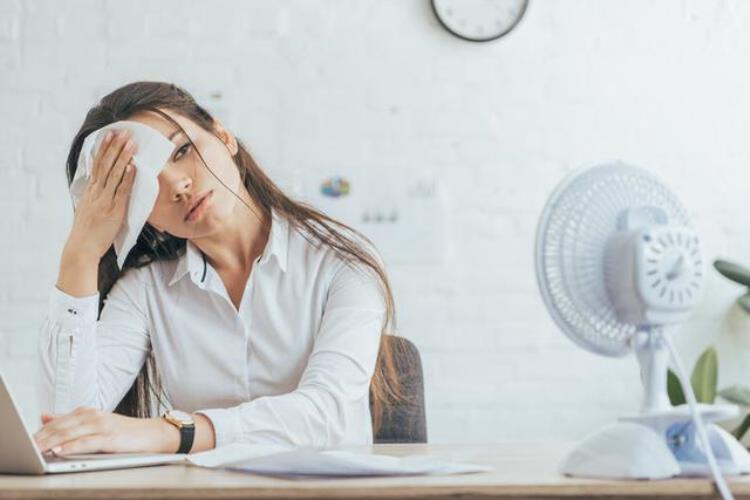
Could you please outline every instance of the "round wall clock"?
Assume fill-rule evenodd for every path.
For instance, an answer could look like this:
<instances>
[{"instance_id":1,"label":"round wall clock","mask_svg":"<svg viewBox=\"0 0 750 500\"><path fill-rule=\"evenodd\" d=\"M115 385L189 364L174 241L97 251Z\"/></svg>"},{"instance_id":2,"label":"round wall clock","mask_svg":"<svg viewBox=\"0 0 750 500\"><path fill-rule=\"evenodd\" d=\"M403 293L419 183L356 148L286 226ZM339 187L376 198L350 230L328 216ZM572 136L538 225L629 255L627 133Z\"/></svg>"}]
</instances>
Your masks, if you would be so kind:
<instances>
[{"instance_id":1,"label":"round wall clock","mask_svg":"<svg viewBox=\"0 0 750 500\"><path fill-rule=\"evenodd\" d=\"M497 39L508 33L518 24L525 12L528 4L528 0L431 0L431 5L436 16L445 29L454 35L465 40L476 42L484 42Z\"/></svg>"}]
</instances>

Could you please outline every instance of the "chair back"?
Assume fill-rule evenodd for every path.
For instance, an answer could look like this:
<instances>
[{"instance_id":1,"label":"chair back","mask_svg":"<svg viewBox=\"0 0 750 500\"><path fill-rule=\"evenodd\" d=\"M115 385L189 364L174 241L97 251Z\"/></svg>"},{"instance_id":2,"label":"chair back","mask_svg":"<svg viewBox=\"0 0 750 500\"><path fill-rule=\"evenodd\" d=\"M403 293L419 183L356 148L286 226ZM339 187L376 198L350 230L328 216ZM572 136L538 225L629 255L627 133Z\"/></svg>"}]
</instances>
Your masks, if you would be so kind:
<instances>
[{"instance_id":1,"label":"chair back","mask_svg":"<svg viewBox=\"0 0 750 500\"><path fill-rule=\"evenodd\" d=\"M425 411L423 374L420 356L418 350L414 344L406 338L392 335L384 335L383 342L390 342L391 351L394 355L394 362L404 399L391 405L384 410L380 429L373 436L374 443L427 443L427 432ZM370 394L370 402L371 412L373 398L371 389Z\"/></svg>"}]
</instances>

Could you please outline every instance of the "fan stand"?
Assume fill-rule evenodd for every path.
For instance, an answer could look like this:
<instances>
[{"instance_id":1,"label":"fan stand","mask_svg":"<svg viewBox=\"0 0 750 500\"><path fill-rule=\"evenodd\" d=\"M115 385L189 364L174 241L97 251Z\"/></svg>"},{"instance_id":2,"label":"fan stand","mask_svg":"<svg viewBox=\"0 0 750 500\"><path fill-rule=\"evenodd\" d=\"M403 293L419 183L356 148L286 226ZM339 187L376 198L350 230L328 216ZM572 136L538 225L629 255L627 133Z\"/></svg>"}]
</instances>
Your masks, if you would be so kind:
<instances>
[{"instance_id":1,"label":"fan stand","mask_svg":"<svg viewBox=\"0 0 750 500\"><path fill-rule=\"evenodd\" d=\"M645 391L640 415L623 417L588 436L569 453L560 465L561 473L572 476L602 478L635 479L660 479L678 476L711 476L708 461L698 439L688 405L671 406L666 392L666 377L669 355L662 336L664 332L656 330L640 331L634 338L634 346L641 370L641 376ZM698 404L698 410L705 425L707 437L717 462L724 475L736 475L750 472L750 453L727 431L712 422L724 420L738 416L738 408L733 405L720 405Z\"/></svg>"}]
</instances>

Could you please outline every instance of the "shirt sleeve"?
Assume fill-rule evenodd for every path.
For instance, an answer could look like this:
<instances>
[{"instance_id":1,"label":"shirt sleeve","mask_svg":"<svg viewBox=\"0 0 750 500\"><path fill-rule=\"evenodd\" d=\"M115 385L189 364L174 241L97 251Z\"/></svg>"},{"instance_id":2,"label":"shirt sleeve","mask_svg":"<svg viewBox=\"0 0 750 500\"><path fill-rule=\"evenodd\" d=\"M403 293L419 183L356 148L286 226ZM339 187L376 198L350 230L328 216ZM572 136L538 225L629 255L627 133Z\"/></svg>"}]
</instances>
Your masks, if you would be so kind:
<instances>
[{"instance_id":1,"label":"shirt sleeve","mask_svg":"<svg viewBox=\"0 0 750 500\"><path fill-rule=\"evenodd\" d=\"M42 411L58 414L66 413L80 406L93 407L109 411L114 409L131 386L142 366L150 348L150 343L145 312L145 287L135 275L135 269L123 274L113 286L105 300L100 319L98 320L99 293L84 297L75 297L65 293L54 286L50 295L47 313L41 326L37 350L41 360L41 368L39 372L40 404Z\"/></svg>"},{"instance_id":2,"label":"shirt sleeve","mask_svg":"<svg viewBox=\"0 0 750 500\"><path fill-rule=\"evenodd\" d=\"M361 427L363 397L369 403L369 389L380 345L381 332L386 312L382 287L376 275L353 266L343 265L334 275L329 288L319 329L316 333L311 354L297 388L288 394L260 397L234 407L206 409L197 411L210 419L214 427L216 447L235 442L258 444L278 444L296 446L331 447L340 444L351 426ZM371 426L368 411L366 426Z\"/></svg>"}]
</instances>

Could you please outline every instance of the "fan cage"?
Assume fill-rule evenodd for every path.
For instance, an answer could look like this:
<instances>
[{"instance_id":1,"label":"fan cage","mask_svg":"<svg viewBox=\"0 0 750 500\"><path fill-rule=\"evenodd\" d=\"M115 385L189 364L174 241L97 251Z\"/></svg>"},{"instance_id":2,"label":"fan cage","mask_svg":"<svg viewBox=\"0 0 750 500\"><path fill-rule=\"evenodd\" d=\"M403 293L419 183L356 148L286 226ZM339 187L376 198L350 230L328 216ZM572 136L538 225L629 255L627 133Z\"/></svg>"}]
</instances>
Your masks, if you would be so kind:
<instances>
[{"instance_id":1,"label":"fan cage","mask_svg":"<svg viewBox=\"0 0 750 500\"><path fill-rule=\"evenodd\" d=\"M620 322L607 290L604 269L606 243L618 230L618 217L630 207L657 206L665 212L671 225L689 226L689 220L684 208L675 195L657 178L643 169L621 163L616 163L581 169L572 173L553 192L544 209L537 228L536 245L536 261L537 281L545 303L553 319L566 335L585 349L608 356L621 356L630 352L630 338L639 329L636 325Z\"/></svg>"}]
</instances>

